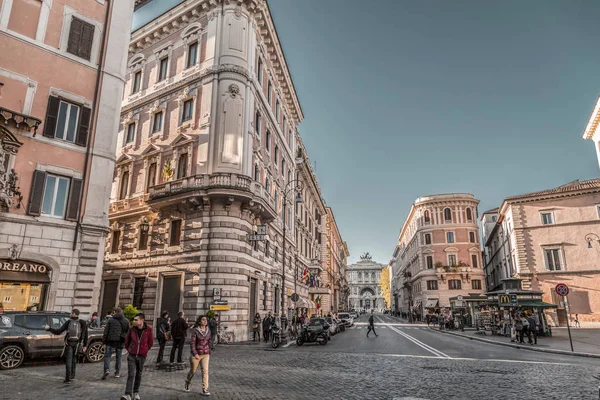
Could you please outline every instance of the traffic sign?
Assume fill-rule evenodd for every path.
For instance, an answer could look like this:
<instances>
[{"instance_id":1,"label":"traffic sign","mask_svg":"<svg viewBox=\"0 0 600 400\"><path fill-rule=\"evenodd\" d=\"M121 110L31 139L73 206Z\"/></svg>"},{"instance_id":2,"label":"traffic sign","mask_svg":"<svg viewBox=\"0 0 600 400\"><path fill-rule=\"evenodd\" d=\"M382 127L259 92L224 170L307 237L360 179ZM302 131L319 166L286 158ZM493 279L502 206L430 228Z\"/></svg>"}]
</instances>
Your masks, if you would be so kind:
<instances>
[{"instance_id":1,"label":"traffic sign","mask_svg":"<svg viewBox=\"0 0 600 400\"><path fill-rule=\"evenodd\" d=\"M299 295L295 293L293 293L290 297L293 302L297 302L299 299Z\"/></svg>"},{"instance_id":2,"label":"traffic sign","mask_svg":"<svg viewBox=\"0 0 600 400\"><path fill-rule=\"evenodd\" d=\"M210 305L210 310L217 311L229 311L230 309L229 305Z\"/></svg>"},{"instance_id":3,"label":"traffic sign","mask_svg":"<svg viewBox=\"0 0 600 400\"><path fill-rule=\"evenodd\" d=\"M248 235L248 240L251 241L263 241L266 239L266 235L264 234L250 234L252 235Z\"/></svg>"},{"instance_id":4,"label":"traffic sign","mask_svg":"<svg viewBox=\"0 0 600 400\"><path fill-rule=\"evenodd\" d=\"M556 293L561 296L567 296L569 292L569 289L567 285L563 283L560 283L556 285L555 290Z\"/></svg>"},{"instance_id":5,"label":"traffic sign","mask_svg":"<svg viewBox=\"0 0 600 400\"><path fill-rule=\"evenodd\" d=\"M266 235L267 233L267 226L265 225L258 225L257 228L256 233L259 235Z\"/></svg>"},{"instance_id":6,"label":"traffic sign","mask_svg":"<svg viewBox=\"0 0 600 400\"><path fill-rule=\"evenodd\" d=\"M226 305L228 304L228 300L215 299L213 302L214 305Z\"/></svg>"},{"instance_id":7,"label":"traffic sign","mask_svg":"<svg viewBox=\"0 0 600 400\"><path fill-rule=\"evenodd\" d=\"M462 302L463 300L463 296L462 295L458 295L457 298L458 301Z\"/></svg>"}]
</instances>

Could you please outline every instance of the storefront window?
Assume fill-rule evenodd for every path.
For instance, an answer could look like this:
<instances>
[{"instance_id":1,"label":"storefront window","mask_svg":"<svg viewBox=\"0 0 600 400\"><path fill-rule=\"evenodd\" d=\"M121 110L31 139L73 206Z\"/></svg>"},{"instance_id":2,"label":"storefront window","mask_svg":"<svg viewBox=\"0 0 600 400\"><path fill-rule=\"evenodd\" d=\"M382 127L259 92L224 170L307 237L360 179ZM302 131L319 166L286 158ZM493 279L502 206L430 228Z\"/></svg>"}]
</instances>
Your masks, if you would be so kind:
<instances>
[{"instance_id":1,"label":"storefront window","mask_svg":"<svg viewBox=\"0 0 600 400\"><path fill-rule=\"evenodd\" d=\"M19 283L9 282L0 282L0 309L7 311L35 311L43 309L43 302L45 287L48 285L42 284Z\"/></svg>"}]
</instances>

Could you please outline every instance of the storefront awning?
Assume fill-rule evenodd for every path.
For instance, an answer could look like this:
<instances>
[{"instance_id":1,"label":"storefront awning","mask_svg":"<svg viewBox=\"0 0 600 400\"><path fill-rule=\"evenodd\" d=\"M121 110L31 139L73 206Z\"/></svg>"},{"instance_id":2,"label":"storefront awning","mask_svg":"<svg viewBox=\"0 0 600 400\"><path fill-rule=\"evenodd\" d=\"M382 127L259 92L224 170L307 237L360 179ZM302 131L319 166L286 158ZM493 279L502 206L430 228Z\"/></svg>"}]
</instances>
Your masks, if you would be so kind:
<instances>
[{"instance_id":1,"label":"storefront awning","mask_svg":"<svg viewBox=\"0 0 600 400\"><path fill-rule=\"evenodd\" d=\"M315 309L317 308L314 302L308 299L304 298L300 298L295 304L295 307L298 308L302 308Z\"/></svg>"},{"instance_id":2,"label":"storefront awning","mask_svg":"<svg viewBox=\"0 0 600 400\"><path fill-rule=\"evenodd\" d=\"M426 303L425 308L435 308L438 306L439 302L439 300L437 299L428 299Z\"/></svg>"},{"instance_id":3,"label":"storefront awning","mask_svg":"<svg viewBox=\"0 0 600 400\"><path fill-rule=\"evenodd\" d=\"M520 301L518 302L518 306L522 307L543 308L558 308L558 306L554 304L548 303L538 300L526 300L524 301Z\"/></svg>"}]
</instances>

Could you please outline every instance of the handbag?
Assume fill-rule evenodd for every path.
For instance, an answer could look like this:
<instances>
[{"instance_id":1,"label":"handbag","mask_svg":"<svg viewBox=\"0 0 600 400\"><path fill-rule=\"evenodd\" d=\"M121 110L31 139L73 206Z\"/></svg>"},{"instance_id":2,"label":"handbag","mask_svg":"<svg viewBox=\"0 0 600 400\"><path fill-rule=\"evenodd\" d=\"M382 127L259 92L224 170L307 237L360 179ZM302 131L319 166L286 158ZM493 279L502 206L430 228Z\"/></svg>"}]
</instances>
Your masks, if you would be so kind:
<instances>
[{"instance_id":1,"label":"handbag","mask_svg":"<svg viewBox=\"0 0 600 400\"><path fill-rule=\"evenodd\" d=\"M172 339L171 334L171 333L167 331L167 332L164 333L164 337L165 341L170 341Z\"/></svg>"}]
</instances>

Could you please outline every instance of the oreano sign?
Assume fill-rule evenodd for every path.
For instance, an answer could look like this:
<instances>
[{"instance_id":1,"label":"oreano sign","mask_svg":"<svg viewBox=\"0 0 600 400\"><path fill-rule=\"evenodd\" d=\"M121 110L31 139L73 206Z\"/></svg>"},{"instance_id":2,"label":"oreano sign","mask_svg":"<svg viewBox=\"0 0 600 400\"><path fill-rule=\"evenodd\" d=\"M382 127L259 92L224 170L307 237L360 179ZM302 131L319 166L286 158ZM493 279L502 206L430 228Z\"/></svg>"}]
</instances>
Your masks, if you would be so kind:
<instances>
[{"instance_id":1,"label":"oreano sign","mask_svg":"<svg viewBox=\"0 0 600 400\"><path fill-rule=\"evenodd\" d=\"M48 267L43 264L32 263L27 261L18 261L0 260L0 271L21 272L31 273L48 274Z\"/></svg>"}]
</instances>

